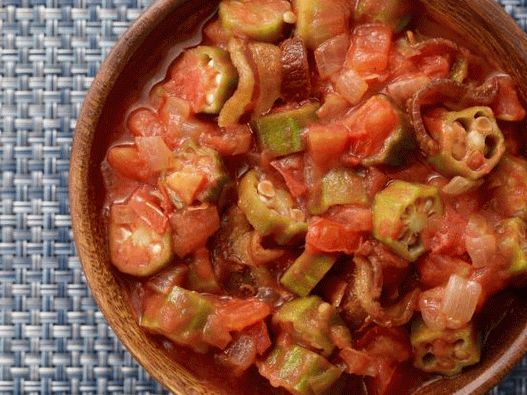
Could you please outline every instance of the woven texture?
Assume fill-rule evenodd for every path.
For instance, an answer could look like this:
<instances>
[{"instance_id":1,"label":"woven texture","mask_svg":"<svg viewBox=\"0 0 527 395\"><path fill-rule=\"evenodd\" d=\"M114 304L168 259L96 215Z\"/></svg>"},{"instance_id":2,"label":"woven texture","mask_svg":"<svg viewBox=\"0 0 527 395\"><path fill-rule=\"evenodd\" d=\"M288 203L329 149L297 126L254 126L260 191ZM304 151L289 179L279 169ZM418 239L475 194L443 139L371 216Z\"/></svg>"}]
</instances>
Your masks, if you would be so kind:
<instances>
[{"instance_id":1,"label":"woven texture","mask_svg":"<svg viewBox=\"0 0 527 395\"><path fill-rule=\"evenodd\" d=\"M74 248L69 214L67 182L70 150L75 123L85 94L99 66L117 39L148 5L148 0L18 0L0 0L0 254L0 394L39 393L91 394L100 393L130 394L163 393L162 389L131 357L111 331L90 295ZM525 360L491 394L527 394L527 360ZM501 0L502 4L523 28L527 28L527 0Z\"/></svg>"}]
</instances>

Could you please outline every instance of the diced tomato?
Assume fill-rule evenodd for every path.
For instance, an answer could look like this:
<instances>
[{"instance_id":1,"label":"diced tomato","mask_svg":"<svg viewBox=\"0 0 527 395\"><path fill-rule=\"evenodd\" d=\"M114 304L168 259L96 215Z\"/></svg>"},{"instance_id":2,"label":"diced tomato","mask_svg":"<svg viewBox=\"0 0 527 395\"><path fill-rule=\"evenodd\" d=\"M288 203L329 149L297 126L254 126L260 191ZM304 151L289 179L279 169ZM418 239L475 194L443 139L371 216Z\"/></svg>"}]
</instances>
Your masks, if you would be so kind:
<instances>
[{"instance_id":1,"label":"diced tomato","mask_svg":"<svg viewBox=\"0 0 527 395\"><path fill-rule=\"evenodd\" d=\"M372 355L394 362L403 362L409 360L412 354L412 350L407 333L402 327L393 327L391 328L378 326L376 325L365 333L362 337L357 340L357 348L365 350Z\"/></svg>"},{"instance_id":2,"label":"diced tomato","mask_svg":"<svg viewBox=\"0 0 527 395\"><path fill-rule=\"evenodd\" d=\"M325 218L345 226L357 232L371 232L373 228L372 215L371 209L365 207L349 205L340 205L336 206L332 206L324 215Z\"/></svg>"},{"instance_id":3,"label":"diced tomato","mask_svg":"<svg viewBox=\"0 0 527 395\"><path fill-rule=\"evenodd\" d=\"M269 334L267 325L263 320L253 325L244 329L242 333L252 338L253 341L256 346L256 350L259 355L263 355L272 344Z\"/></svg>"},{"instance_id":4,"label":"diced tomato","mask_svg":"<svg viewBox=\"0 0 527 395\"><path fill-rule=\"evenodd\" d=\"M250 326L257 324L267 317L271 312L271 308L266 303L253 299L231 299L220 302L216 313L221 320L222 325L229 331L240 331Z\"/></svg>"},{"instance_id":5,"label":"diced tomato","mask_svg":"<svg viewBox=\"0 0 527 395\"><path fill-rule=\"evenodd\" d=\"M182 201L187 205L191 205L200 191L207 185L207 177L203 172L196 170L192 172L188 171L177 171L170 174L165 178L166 184L169 189L175 192Z\"/></svg>"},{"instance_id":6,"label":"diced tomato","mask_svg":"<svg viewBox=\"0 0 527 395\"><path fill-rule=\"evenodd\" d=\"M144 285L150 290L160 294L167 295L174 286L181 286L184 282L188 272L188 267L182 264L177 264L164 270L150 278L148 280Z\"/></svg>"},{"instance_id":7,"label":"diced tomato","mask_svg":"<svg viewBox=\"0 0 527 395\"><path fill-rule=\"evenodd\" d=\"M499 87L499 91L495 103L493 103L492 108L495 116L499 119L509 121L520 121L525 118L526 112L520 101L512 78L508 77L504 77L498 79Z\"/></svg>"},{"instance_id":8,"label":"diced tomato","mask_svg":"<svg viewBox=\"0 0 527 395\"><path fill-rule=\"evenodd\" d=\"M340 351L339 356L344 362L346 366L346 372L350 374L358 375L363 376L374 376L378 375L377 366L375 358L365 351L361 351L350 348L347 348Z\"/></svg>"},{"instance_id":9,"label":"diced tomato","mask_svg":"<svg viewBox=\"0 0 527 395\"><path fill-rule=\"evenodd\" d=\"M367 169L365 181L366 189L369 197L372 198L379 192L383 189L389 180L388 176L383 172L377 168L372 166Z\"/></svg>"},{"instance_id":10,"label":"diced tomato","mask_svg":"<svg viewBox=\"0 0 527 395\"><path fill-rule=\"evenodd\" d=\"M181 210L175 211L170 217L170 223L172 227L173 245L174 252L181 258L200 247L204 247L209 237L219 229L220 223L218 212L216 206L206 206L186 208Z\"/></svg>"},{"instance_id":11,"label":"diced tomato","mask_svg":"<svg viewBox=\"0 0 527 395\"><path fill-rule=\"evenodd\" d=\"M362 239L362 234L344 225L320 217L316 217L309 225L306 240L306 249L310 252L315 254L322 252L341 252L349 254L353 254L358 248Z\"/></svg>"},{"instance_id":12,"label":"diced tomato","mask_svg":"<svg viewBox=\"0 0 527 395\"><path fill-rule=\"evenodd\" d=\"M354 29L352 37L352 43L348 52L345 67L349 67L363 75L377 75L384 72L387 69L390 51L392 44L392 29L387 25L375 23L376 24L366 24L358 26Z\"/></svg>"},{"instance_id":13,"label":"diced tomato","mask_svg":"<svg viewBox=\"0 0 527 395\"><path fill-rule=\"evenodd\" d=\"M359 158L364 158L378 152L382 147L386 139L394 129L399 120L399 116L394 110L389 101L381 96L375 96L370 99L349 117L345 119L344 124L349 130L350 144L350 153Z\"/></svg>"},{"instance_id":14,"label":"diced tomato","mask_svg":"<svg viewBox=\"0 0 527 395\"><path fill-rule=\"evenodd\" d=\"M173 155L161 136L151 136L147 137L136 137L135 140L138 151L140 156L151 170L155 172L163 171L169 169L173 164Z\"/></svg>"},{"instance_id":15,"label":"diced tomato","mask_svg":"<svg viewBox=\"0 0 527 395\"><path fill-rule=\"evenodd\" d=\"M461 214L448 205L443 216L433 216L430 220L427 228L423 234L423 240L426 247L430 249L432 253L455 256L462 256L466 251L464 239L464 234L468 219L467 214Z\"/></svg>"},{"instance_id":16,"label":"diced tomato","mask_svg":"<svg viewBox=\"0 0 527 395\"><path fill-rule=\"evenodd\" d=\"M206 104L206 96L215 82L215 77L216 73L214 69L209 67L203 67L202 61L192 51L187 51L176 62L170 69L169 74L171 79L174 83L175 90L174 92L176 96L189 102L193 111L198 113Z\"/></svg>"},{"instance_id":17,"label":"diced tomato","mask_svg":"<svg viewBox=\"0 0 527 395\"><path fill-rule=\"evenodd\" d=\"M333 125L328 125L312 126L306 131L308 148L308 152L316 165L322 167L331 167L346 150L348 147L348 131L341 125L335 124Z\"/></svg>"},{"instance_id":18,"label":"diced tomato","mask_svg":"<svg viewBox=\"0 0 527 395\"><path fill-rule=\"evenodd\" d=\"M217 360L233 374L236 376L240 376L252 365L256 362L257 352L253 339L244 334L241 334L229 344L229 345L221 354L217 354Z\"/></svg>"},{"instance_id":19,"label":"diced tomato","mask_svg":"<svg viewBox=\"0 0 527 395\"><path fill-rule=\"evenodd\" d=\"M134 145L121 145L119 146L114 146L109 149L107 155L107 160L110 166L123 176L132 179L145 182L150 181L155 174L153 170L148 167L145 161L139 153L138 148Z\"/></svg>"},{"instance_id":20,"label":"diced tomato","mask_svg":"<svg viewBox=\"0 0 527 395\"><path fill-rule=\"evenodd\" d=\"M252 146L253 142L252 134L250 128L246 125L235 125L227 127L223 130L212 129L208 132L202 133L200 136L200 143L205 146L217 150L221 155L228 156L239 155L249 152Z\"/></svg>"},{"instance_id":21,"label":"diced tomato","mask_svg":"<svg viewBox=\"0 0 527 395\"><path fill-rule=\"evenodd\" d=\"M461 259L443 255L436 255L432 254L427 256L418 263L418 269L419 271L421 284L428 288L432 288L446 285L451 275L456 274L464 278L469 278L473 271L472 266L467 262Z\"/></svg>"},{"instance_id":22,"label":"diced tomato","mask_svg":"<svg viewBox=\"0 0 527 395\"><path fill-rule=\"evenodd\" d=\"M160 136L164 134L164 127L159 118L158 114L150 109L146 108L139 108L131 113L128 118L127 125L130 132L133 136L140 136L144 137L151 136Z\"/></svg>"},{"instance_id":23,"label":"diced tomato","mask_svg":"<svg viewBox=\"0 0 527 395\"><path fill-rule=\"evenodd\" d=\"M285 183L293 197L299 197L306 193L308 189L304 179L304 162L301 154L289 156L275 160L270 163L272 167L276 169L284 179Z\"/></svg>"},{"instance_id":24,"label":"diced tomato","mask_svg":"<svg viewBox=\"0 0 527 395\"><path fill-rule=\"evenodd\" d=\"M164 126L165 130L163 138L168 146L173 149L179 146L182 138L184 138L183 125L190 122L190 108L188 102L180 98L170 95L166 95L162 98L159 110L159 117ZM168 83L163 86L167 87Z\"/></svg>"},{"instance_id":25,"label":"diced tomato","mask_svg":"<svg viewBox=\"0 0 527 395\"><path fill-rule=\"evenodd\" d=\"M137 189L129 199L128 204L133 211L147 224L155 231L160 234L164 233L168 222L168 218L161 209L155 199L152 195L153 189L144 185L143 187Z\"/></svg>"},{"instance_id":26,"label":"diced tomato","mask_svg":"<svg viewBox=\"0 0 527 395\"><path fill-rule=\"evenodd\" d=\"M189 272L187 284L187 289L195 290L199 292L216 293L220 291L211 261L209 250L205 246L194 251L193 258L189 263Z\"/></svg>"}]
</instances>

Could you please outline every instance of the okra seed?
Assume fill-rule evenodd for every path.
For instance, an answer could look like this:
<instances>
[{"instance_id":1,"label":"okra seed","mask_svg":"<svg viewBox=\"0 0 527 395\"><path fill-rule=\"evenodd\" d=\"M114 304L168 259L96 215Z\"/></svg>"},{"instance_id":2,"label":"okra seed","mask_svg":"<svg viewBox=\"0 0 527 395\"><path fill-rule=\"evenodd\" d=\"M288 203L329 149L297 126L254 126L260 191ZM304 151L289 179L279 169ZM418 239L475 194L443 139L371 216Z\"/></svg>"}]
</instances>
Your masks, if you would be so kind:
<instances>
[{"instance_id":1,"label":"okra seed","mask_svg":"<svg viewBox=\"0 0 527 395\"><path fill-rule=\"evenodd\" d=\"M210 93L206 95L206 101L208 105L209 105L213 104L215 97L214 99L214 94L212 93Z\"/></svg>"},{"instance_id":2,"label":"okra seed","mask_svg":"<svg viewBox=\"0 0 527 395\"><path fill-rule=\"evenodd\" d=\"M152 247L152 252L155 254L159 254L161 251L162 250L161 245L156 243Z\"/></svg>"},{"instance_id":3,"label":"okra seed","mask_svg":"<svg viewBox=\"0 0 527 395\"><path fill-rule=\"evenodd\" d=\"M467 139L468 146L473 150L483 152L485 148L485 138L479 131L473 130L468 134Z\"/></svg>"},{"instance_id":4,"label":"okra seed","mask_svg":"<svg viewBox=\"0 0 527 395\"><path fill-rule=\"evenodd\" d=\"M284 22L288 24L292 24L296 23L297 19L296 15L291 11L288 11L283 14L283 18Z\"/></svg>"},{"instance_id":5,"label":"okra seed","mask_svg":"<svg viewBox=\"0 0 527 395\"><path fill-rule=\"evenodd\" d=\"M215 82L218 86L222 81L222 75L218 73L215 78Z\"/></svg>"},{"instance_id":6,"label":"okra seed","mask_svg":"<svg viewBox=\"0 0 527 395\"><path fill-rule=\"evenodd\" d=\"M210 59L208 63L208 66L212 68L214 67L215 63L213 59Z\"/></svg>"},{"instance_id":7,"label":"okra seed","mask_svg":"<svg viewBox=\"0 0 527 395\"><path fill-rule=\"evenodd\" d=\"M491 120L487 117L483 116L476 119L473 124L474 129L480 132L488 132L492 131L493 127Z\"/></svg>"},{"instance_id":8,"label":"okra seed","mask_svg":"<svg viewBox=\"0 0 527 395\"><path fill-rule=\"evenodd\" d=\"M257 190L260 195L270 198L273 198L276 194L275 189L273 185L270 181L266 180L260 181L257 187Z\"/></svg>"}]
</instances>

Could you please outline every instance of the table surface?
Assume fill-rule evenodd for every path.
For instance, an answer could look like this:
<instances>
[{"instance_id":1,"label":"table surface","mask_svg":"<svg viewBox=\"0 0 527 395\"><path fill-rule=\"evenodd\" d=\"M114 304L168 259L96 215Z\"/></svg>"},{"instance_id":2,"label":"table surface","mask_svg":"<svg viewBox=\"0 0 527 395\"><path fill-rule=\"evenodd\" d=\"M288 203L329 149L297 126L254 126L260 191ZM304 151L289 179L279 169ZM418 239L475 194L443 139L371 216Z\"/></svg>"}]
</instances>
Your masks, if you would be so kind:
<instances>
[{"instance_id":1,"label":"table surface","mask_svg":"<svg viewBox=\"0 0 527 395\"><path fill-rule=\"evenodd\" d=\"M163 393L163 389L138 365L113 334L90 295L74 248L68 204L68 167L73 132L83 99L99 66L117 39L149 4L150 0L0 0L0 293L0 393L83 394L101 393L130 394ZM527 394L527 358L490 394ZM527 0L500 0L503 6L525 30L527 26Z\"/></svg>"}]
</instances>

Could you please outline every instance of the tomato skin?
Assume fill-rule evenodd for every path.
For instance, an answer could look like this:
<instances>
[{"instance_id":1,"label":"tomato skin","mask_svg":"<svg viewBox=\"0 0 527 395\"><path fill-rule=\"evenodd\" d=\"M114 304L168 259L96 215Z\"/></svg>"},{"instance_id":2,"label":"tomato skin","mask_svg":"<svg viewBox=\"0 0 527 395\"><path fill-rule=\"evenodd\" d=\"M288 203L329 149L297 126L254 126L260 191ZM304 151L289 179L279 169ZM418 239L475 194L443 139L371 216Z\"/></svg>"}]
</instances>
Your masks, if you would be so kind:
<instances>
[{"instance_id":1,"label":"tomato skin","mask_svg":"<svg viewBox=\"0 0 527 395\"><path fill-rule=\"evenodd\" d=\"M495 103L491 106L496 117L496 118L511 121L520 121L524 119L526 115L526 111L520 102L513 80L510 78L501 78L498 80L499 86L499 91Z\"/></svg>"},{"instance_id":2,"label":"tomato skin","mask_svg":"<svg viewBox=\"0 0 527 395\"><path fill-rule=\"evenodd\" d=\"M134 145L117 145L119 146L114 146L109 149L107 155L107 160L111 167L124 177L139 181L148 182L154 177L155 173L147 166L145 161L141 156L136 146Z\"/></svg>"},{"instance_id":3,"label":"tomato skin","mask_svg":"<svg viewBox=\"0 0 527 395\"><path fill-rule=\"evenodd\" d=\"M227 127L221 131L220 130L212 129L201 134L199 138L201 144L207 147L214 149L224 156L230 156L243 154L249 152L253 144L253 140L250 128L246 125L236 125Z\"/></svg>"},{"instance_id":4,"label":"tomato skin","mask_svg":"<svg viewBox=\"0 0 527 395\"><path fill-rule=\"evenodd\" d=\"M304 177L304 161L302 155L298 154L287 156L287 157L275 160L270 163L271 166L278 171L283 178L289 191L293 197L299 197L305 194L308 190Z\"/></svg>"},{"instance_id":5,"label":"tomato skin","mask_svg":"<svg viewBox=\"0 0 527 395\"><path fill-rule=\"evenodd\" d=\"M389 101L379 96L375 96L370 99L357 110L344 120L344 124L349 131L350 145L350 154L361 159L376 153L382 148L385 140L393 130L399 120L399 116L394 110Z\"/></svg>"},{"instance_id":6,"label":"tomato skin","mask_svg":"<svg viewBox=\"0 0 527 395\"><path fill-rule=\"evenodd\" d=\"M390 27L386 25L377 23L358 25L353 32L352 39L352 43L348 52L345 67L349 67L353 69L361 75L373 75L383 73L387 68L389 60L389 56L392 45L392 31Z\"/></svg>"},{"instance_id":7,"label":"tomato skin","mask_svg":"<svg viewBox=\"0 0 527 395\"><path fill-rule=\"evenodd\" d=\"M139 108L131 113L128 118L127 125L130 132L133 136L144 137L156 136L160 136L164 134L165 129L159 118L158 114L150 109L146 108Z\"/></svg>"},{"instance_id":8,"label":"tomato skin","mask_svg":"<svg viewBox=\"0 0 527 395\"><path fill-rule=\"evenodd\" d=\"M468 263L461 259L438 255L431 254L418 262L418 269L420 276L420 281L426 288L433 288L446 285L451 275L456 274L467 279L473 272L473 267Z\"/></svg>"},{"instance_id":9,"label":"tomato skin","mask_svg":"<svg viewBox=\"0 0 527 395\"><path fill-rule=\"evenodd\" d=\"M173 239L173 250L179 257L183 257L200 247L204 247L209 237L219 229L220 223L217 207L209 205L196 208L187 208L174 212L170 217L170 221L173 231L172 237Z\"/></svg>"},{"instance_id":10,"label":"tomato skin","mask_svg":"<svg viewBox=\"0 0 527 395\"><path fill-rule=\"evenodd\" d=\"M164 233L168 222L168 218L158 205L151 193L153 189L144 185L143 187L138 188L130 198L128 204L137 215L146 223L159 234Z\"/></svg>"},{"instance_id":11,"label":"tomato skin","mask_svg":"<svg viewBox=\"0 0 527 395\"><path fill-rule=\"evenodd\" d=\"M322 167L329 167L337 161L340 155L344 153L348 147L348 131L341 125L337 125L326 125L314 126L308 129L307 133L308 148L308 152L316 165Z\"/></svg>"},{"instance_id":12,"label":"tomato skin","mask_svg":"<svg viewBox=\"0 0 527 395\"><path fill-rule=\"evenodd\" d=\"M439 254L455 256L462 256L466 251L464 239L464 233L469 219L464 215L460 214L450 206L446 206L445 215L441 217L432 217L429 222L429 226L424 232L423 237L425 246L434 254Z\"/></svg>"},{"instance_id":13,"label":"tomato skin","mask_svg":"<svg viewBox=\"0 0 527 395\"><path fill-rule=\"evenodd\" d=\"M309 253L316 254L322 252L343 252L347 254L353 254L359 248L362 237L361 233L335 222L317 216L309 225L306 240L306 248Z\"/></svg>"},{"instance_id":14,"label":"tomato skin","mask_svg":"<svg viewBox=\"0 0 527 395\"><path fill-rule=\"evenodd\" d=\"M345 226L357 232L371 232L373 228L372 212L370 208L351 205L339 205L337 206L332 206L324 215L325 218Z\"/></svg>"}]
</instances>

